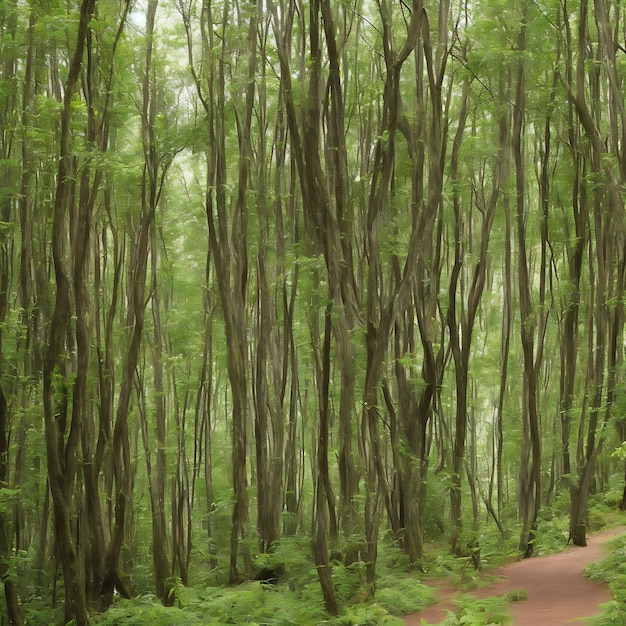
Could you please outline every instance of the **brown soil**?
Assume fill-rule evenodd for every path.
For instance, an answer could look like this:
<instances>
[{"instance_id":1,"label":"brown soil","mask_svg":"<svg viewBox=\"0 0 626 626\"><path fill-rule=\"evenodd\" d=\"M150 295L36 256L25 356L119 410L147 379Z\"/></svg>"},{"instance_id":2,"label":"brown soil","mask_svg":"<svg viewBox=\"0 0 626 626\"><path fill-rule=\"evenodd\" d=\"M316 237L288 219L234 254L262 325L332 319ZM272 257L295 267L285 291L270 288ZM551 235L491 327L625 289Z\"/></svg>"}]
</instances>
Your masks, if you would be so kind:
<instances>
[{"instance_id":1,"label":"brown soil","mask_svg":"<svg viewBox=\"0 0 626 626\"><path fill-rule=\"evenodd\" d=\"M600 613L599 604L612 600L608 585L591 581L583 575L586 564L602 559L605 553L603 546L610 539L624 532L624 527L607 530L588 538L586 548L570 546L563 553L528 559L508 564L492 573L501 577L497 582L485 588L470 592L478 598L501 595L511 590L525 590L528 596L527 600L508 604L516 626L560 626L575 623L584 624L584 619ZM459 607L452 602L458 590L443 584L436 586L439 602L426 609L403 618L406 626L420 626L422 618L429 624L440 624L447 616L446 610L458 611Z\"/></svg>"}]
</instances>

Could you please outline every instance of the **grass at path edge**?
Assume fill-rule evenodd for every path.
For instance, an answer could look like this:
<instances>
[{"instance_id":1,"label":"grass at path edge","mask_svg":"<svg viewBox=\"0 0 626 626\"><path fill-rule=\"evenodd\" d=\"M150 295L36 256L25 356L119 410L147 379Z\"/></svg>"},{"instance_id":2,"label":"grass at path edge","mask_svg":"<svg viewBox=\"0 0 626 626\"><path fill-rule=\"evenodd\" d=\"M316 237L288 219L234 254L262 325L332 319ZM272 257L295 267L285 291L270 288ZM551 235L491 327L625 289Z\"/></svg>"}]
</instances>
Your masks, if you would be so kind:
<instances>
[{"instance_id":1,"label":"grass at path edge","mask_svg":"<svg viewBox=\"0 0 626 626\"><path fill-rule=\"evenodd\" d=\"M585 568L585 573L591 580L608 583L614 599L601 605L602 611L599 615L589 619L588 626L623 626L626 622L626 533L609 541L606 545L610 550L610 554L600 561L591 563Z\"/></svg>"}]
</instances>

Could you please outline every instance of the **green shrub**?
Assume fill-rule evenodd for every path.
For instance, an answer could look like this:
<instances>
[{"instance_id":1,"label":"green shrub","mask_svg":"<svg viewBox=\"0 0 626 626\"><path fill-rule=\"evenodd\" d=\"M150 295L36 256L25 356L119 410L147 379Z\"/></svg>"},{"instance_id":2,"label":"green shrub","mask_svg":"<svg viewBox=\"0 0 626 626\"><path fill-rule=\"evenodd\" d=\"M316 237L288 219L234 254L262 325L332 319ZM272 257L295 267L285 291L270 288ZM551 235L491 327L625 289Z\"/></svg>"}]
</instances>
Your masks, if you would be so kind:
<instances>
[{"instance_id":1,"label":"green shrub","mask_svg":"<svg viewBox=\"0 0 626 626\"><path fill-rule=\"evenodd\" d=\"M533 556L543 555L561 552L566 548L569 531L569 517L553 517L550 519L540 517L537 523L537 528L535 537L533 543L534 547Z\"/></svg>"},{"instance_id":2,"label":"green shrub","mask_svg":"<svg viewBox=\"0 0 626 626\"><path fill-rule=\"evenodd\" d=\"M437 600L432 589L418 582L412 578L406 578L400 579L388 578L380 582L376 594L376 602L390 613L394 615L406 615L423 609L432 604Z\"/></svg>"},{"instance_id":3,"label":"green shrub","mask_svg":"<svg viewBox=\"0 0 626 626\"><path fill-rule=\"evenodd\" d=\"M589 564L585 572L590 579L608 583L614 598L611 602L601 605L602 613L588 621L589 626L597 626L622 625L626 623L626 535L622 535L608 542L612 552L603 560Z\"/></svg>"},{"instance_id":4,"label":"green shrub","mask_svg":"<svg viewBox=\"0 0 626 626\"><path fill-rule=\"evenodd\" d=\"M93 615L91 619L92 624L102 626L117 626L121 624L125 626L185 626L195 624L207 624L206 620L200 615L174 607L164 608L153 595L144 597L121 601L113 606L106 613Z\"/></svg>"},{"instance_id":5,"label":"green shrub","mask_svg":"<svg viewBox=\"0 0 626 626\"><path fill-rule=\"evenodd\" d=\"M346 608L341 616L320 622L314 622L318 624L333 626L403 626L403 620L388 614L382 607L375 604L367 606L359 606ZM303 626L307 622L302 622Z\"/></svg>"},{"instance_id":6,"label":"green shrub","mask_svg":"<svg viewBox=\"0 0 626 626\"><path fill-rule=\"evenodd\" d=\"M501 596L502 599L510 603L513 602L517 602L524 601L528 599L528 595L526 591L522 589L512 589Z\"/></svg>"},{"instance_id":7,"label":"green shrub","mask_svg":"<svg viewBox=\"0 0 626 626\"><path fill-rule=\"evenodd\" d=\"M507 601L503 598L495 597L491 597L483 599L477 599L472 596L464 596L454 601L461 607L458 612L447 611L448 615L444 621L440 623L443 626L478 626L507 625L512 623L512 618L507 612Z\"/></svg>"}]
</instances>

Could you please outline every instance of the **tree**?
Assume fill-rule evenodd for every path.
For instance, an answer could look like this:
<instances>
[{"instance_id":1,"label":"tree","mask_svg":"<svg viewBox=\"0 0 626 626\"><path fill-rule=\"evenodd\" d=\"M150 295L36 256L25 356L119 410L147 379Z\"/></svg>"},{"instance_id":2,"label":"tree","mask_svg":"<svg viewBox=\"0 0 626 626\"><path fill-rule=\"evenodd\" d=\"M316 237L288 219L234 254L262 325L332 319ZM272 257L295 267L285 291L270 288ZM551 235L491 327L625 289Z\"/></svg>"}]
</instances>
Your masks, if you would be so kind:
<instances>
[{"instance_id":1,"label":"tree","mask_svg":"<svg viewBox=\"0 0 626 626\"><path fill-rule=\"evenodd\" d=\"M4 227L0 236L0 325L2 329L6 326L11 305L11 287L14 275L14 257L12 250L11 224L14 220L13 206L15 171L15 131L18 100L16 90L6 89L7 85L16 85L17 61L15 50L17 34L17 13L15 5L8 5L0 14L3 26L0 30L4 43L2 53L4 60L0 68L0 84L4 86L0 100L0 123L3 129L0 140L0 159L3 164L0 168L0 214ZM14 392L9 384L10 360L5 331L0 329L0 369L3 381L0 385L0 499L0 576L3 582L7 613L10 623L20 625L24 623L15 579L11 569L11 559L14 542L14 533L11 517L10 443L12 434L11 419L7 397ZM29 48L32 54L32 44Z\"/></svg>"},{"instance_id":2,"label":"tree","mask_svg":"<svg viewBox=\"0 0 626 626\"><path fill-rule=\"evenodd\" d=\"M617 405L623 385L625 120L621 42L624 8L615 2L428 3L204 0L27 4L9 0L0 3L0 562L6 612L15 623L26 622L64 586L63 616L49 619L86 623L91 611L112 605L114 594L154 593L165 606L185 598L197 572L208 566L217 585L263 577L268 562L280 580L298 549L299 576L317 575L326 613L340 615L346 578L362 586L355 597L376 594L381 545L419 568L432 538L447 542L458 556L491 526L503 537L519 531L519 550L528 557L542 537L542 507L561 511L563 485L569 494L571 538L584 545L589 504L613 477L613 433L625 433Z\"/></svg>"},{"instance_id":3,"label":"tree","mask_svg":"<svg viewBox=\"0 0 626 626\"><path fill-rule=\"evenodd\" d=\"M585 396L581 403L576 451L576 468L570 461L569 443L574 379L571 370L563 375L562 406L564 470L569 477L571 507L570 535L575 545L586 545L586 510L597 459L607 434L605 427L610 419L616 384L617 342L623 331L621 302L624 286L623 260L624 204L617 188L624 175L623 167L618 166L625 121L623 97L618 87L619 82L615 62L615 45L607 7L602 3L594 3L593 12L597 30L597 49L595 58L589 44L589 5L584 0L580 5L576 65L574 70L572 55L574 44L569 15L564 12L570 64L565 83L571 110L570 117L577 118L588 143L582 161L575 155L578 164L573 211L574 225L582 242L570 252L570 275L573 285L571 312L566 313L566 328L575 337L580 297L579 287L582 268L582 256L586 247L589 255L588 273L591 304L584 323L587 341L587 364L584 379ZM576 363L577 346L573 339L568 339L562 357L563 365L570 367ZM604 121L601 105L603 80L608 94L608 120ZM570 131L570 143L578 145L582 134ZM595 182L590 189L583 177L589 171ZM587 71L587 61L594 58L601 63ZM608 125L608 141L602 140L601 129ZM609 307L614 298L617 304Z\"/></svg>"},{"instance_id":4,"label":"tree","mask_svg":"<svg viewBox=\"0 0 626 626\"><path fill-rule=\"evenodd\" d=\"M541 352L539 347L535 348L535 331L537 327L531 292L526 233L527 209L526 192L526 171L522 130L524 121L526 86L524 65L521 55L516 67L515 82L515 102L512 131L512 145L515 173L516 205L516 231L518 247L518 277L520 320L520 332L523 354L524 372L522 405L521 410L524 438L522 450L522 463L520 481L520 511L523 523L519 547L526 557L532 554L534 537L536 532L538 515L541 504L541 447L542 443L538 407L538 387ZM525 21L528 8L524 7L522 11L520 31L517 39L518 49L522 54L526 47L526 26Z\"/></svg>"},{"instance_id":5,"label":"tree","mask_svg":"<svg viewBox=\"0 0 626 626\"><path fill-rule=\"evenodd\" d=\"M84 574L71 527L72 501L79 458L78 454L82 416L81 411L81 396L84 392L84 371L75 377L72 410L69 416L69 395L71 385L71 370L64 355L72 348L66 344L72 309L70 297L70 272L66 255L68 208L71 196L72 160L70 134L71 103L78 83L90 24L96 6L94 0L85 0L81 5L77 38L64 90L57 180L52 227L52 249L56 290L54 307L48 333L48 347L43 366L43 396L49 481L53 499L55 532L63 568L65 591L65 623L74 620L78 625L87 624L87 601L85 591ZM84 336L76 341L83 367L86 358ZM84 320L85 304L78 295L77 316ZM79 267L75 265L75 283L81 280ZM83 210L90 211L93 205L89 203ZM79 245L86 245L83 239ZM83 260L79 255L78 263Z\"/></svg>"},{"instance_id":6,"label":"tree","mask_svg":"<svg viewBox=\"0 0 626 626\"><path fill-rule=\"evenodd\" d=\"M197 90L206 112L207 130L210 139L207 154L207 176L206 213L210 245L214 261L226 332L228 374L232 391L232 465L235 500L232 517L230 571L230 578L233 582L239 579L238 556L241 550L246 575L251 574L252 564L247 540L249 521L247 488L248 382L249 361L246 347L247 317L248 257L247 242L248 216L247 197L249 182L250 133L255 93L256 49L256 5L251 5L249 12L240 7L237 13L242 22L248 17L246 42L249 46L245 50L247 83L237 136L239 152L237 172L237 188L232 216L228 209L231 198L226 194L228 171L226 147L226 112L227 30L231 6L226 1L222 14L221 55L215 54L214 33L207 26L213 23L212 3L204 2L201 11L202 55L207 64L202 75L194 68L193 43L190 6L183 9L190 61Z\"/></svg>"}]
</instances>

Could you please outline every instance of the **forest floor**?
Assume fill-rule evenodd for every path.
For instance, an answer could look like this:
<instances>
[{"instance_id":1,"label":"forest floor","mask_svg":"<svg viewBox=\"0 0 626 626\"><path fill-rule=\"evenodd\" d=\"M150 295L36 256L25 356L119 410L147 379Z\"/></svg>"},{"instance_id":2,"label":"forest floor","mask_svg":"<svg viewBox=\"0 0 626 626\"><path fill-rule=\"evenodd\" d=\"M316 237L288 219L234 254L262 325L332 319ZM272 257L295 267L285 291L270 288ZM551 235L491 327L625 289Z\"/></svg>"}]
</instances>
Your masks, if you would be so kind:
<instances>
[{"instance_id":1,"label":"forest floor","mask_svg":"<svg viewBox=\"0 0 626 626\"><path fill-rule=\"evenodd\" d=\"M510 563L488 573L498 577L497 581L487 587L462 593L481 598L500 596L510 591L524 590L528 599L509 603L509 611L513 616L514 626L558 626L577 623L584 624L584 619L600 613L599 605L613 599L607 585L589 580L583 573L589 563L603 559L606 553L604 544L614 537L625 532L626 528L622 527L608 529L587 538L587 546L583 548L571 546L561 553L538 557ZM443 582L434 583L439 601L422 611L403 617L406 626L421 626L423 618L429 624L439 624L448 616L447 611L458 611L460 607L453 602L460 591Z\"/></svg>"}]
</instances>

